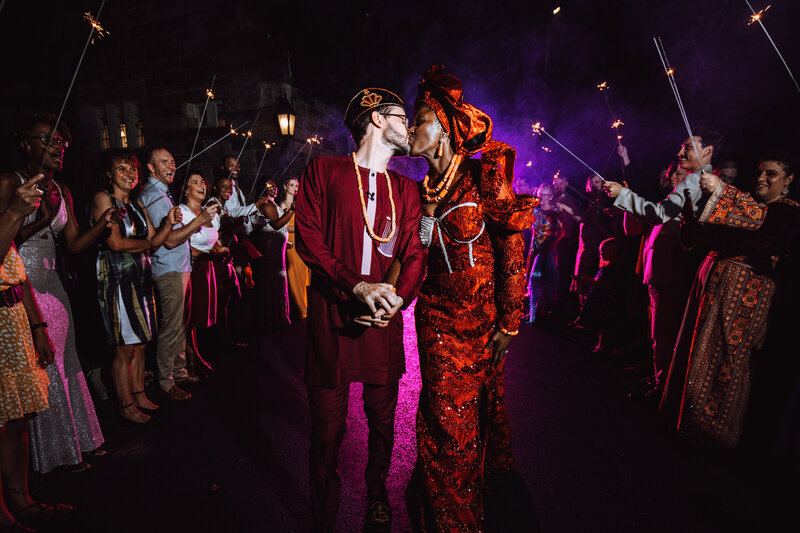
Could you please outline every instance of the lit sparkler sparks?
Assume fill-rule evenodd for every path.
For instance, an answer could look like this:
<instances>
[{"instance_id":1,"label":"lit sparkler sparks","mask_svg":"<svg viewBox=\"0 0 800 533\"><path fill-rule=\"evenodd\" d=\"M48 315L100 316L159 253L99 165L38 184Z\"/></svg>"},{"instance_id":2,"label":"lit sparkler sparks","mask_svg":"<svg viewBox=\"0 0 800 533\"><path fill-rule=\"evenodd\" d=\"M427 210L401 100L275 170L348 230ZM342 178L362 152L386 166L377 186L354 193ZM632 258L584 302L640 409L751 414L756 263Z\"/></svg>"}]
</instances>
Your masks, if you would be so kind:
<instances>
[{"instance_id":1,"label":"lit sparkler sparks","mask_svg":"<svg viewBox=\"0 0 800 533\"><path fill-rule=\"evenodd\" d=\"M612 128L617 129L625 123L618 119L614 121L611 126Z\"/></svg>"},{"instance_id":2,"label":"lit sparkler sparks","mask_svg":"<svg viewBox=\"0 0 800 533\"><path fill-rule=\"evenodd\" d=\"M771 6L772 5L768 5L767 7L761 10L756 13L755 12L752 14L748 23L748 26L754 24L752 23L760 22L762 18L765 13Z\"/></svg>"},{"instance_id":3,"label":"lit sparkler sparks","mask_svg":"<svg viewBox=\"0 0 800 533\"><path fill-rule=\"evenodd\" d=\"M190 167L190 163L193 158L194 153L199 136L200 131L203 125L205 116L209 101L213 98L213 88L216 77L214 74L211 83L210 88L206 90L207 97L201 115L199 119L196 133L190 153L190 157L187 161L188 165L181 190L181 200L183 196L187 179L188 179Z\"/></svg>"},{"instance_id":4,"label":"lit sparkler sparks","mask_svg":"<svg viewBox=\"0 0 800 533\"><path fill-rule=\"evenodd\" d=\"M763 23L762 19L765 12L769 9L770 5L758 12L756 12L748 0L744 0L751 11L752 15L748 26L757 21L775 50L796 88L800 93L800 86L791 70L770 34Z\"/></svg>"},{"instance_id":5,"label":"lit sparkler sparks","mask_svg":"<svg viewBox=\"0 0 800 533\"><path fill-rule=\"evenodd\" d=\"M546 146L541 146L542 150L549 153L552 152L552 151L553 150Z\"/></svg>"},{"instance_id":6,"label":"lit sparkler sparks","mask_svg":"<svg viewBox=\"0 0 800 533\"><path fill-rule=\"evenodd\" d=\"M527 167L531 167L533 164L533 162L532 161L528 161L526 165Z\"/></svg>"},{"instance_id":7,"label":"lit sparkler sparks","mask_svg":"<svg viewBox=\"0 0 800 533\"><path fill-rule=\"evenodd\" d=\"M557 144L588 169L594 174L601 178L602 182L606 182L605 178L586 163L570 150L561 143L554 137L542 126L540 122L537 122L531 126L532 132L535 135L539 135L543 133L549 137L553 141Z\"/></svg>"},{"instance_id":8,"label":"lit sparkler sparks","mask_svg":"<svg viewBox=\"0 0 800 533\"><path fill-rule=\"evenodd\" d=\"M55 127L59 126L67 102L70 95L87 50L90 43L92 43L94 34L100 24L94 19L92 19L90 32L83 49L76 68L74 72L55 122ZM99 8L97 17L99 18L106 0L102 0L101 4ZM52 134L45 148L45 149L49 149L53 139L56 137ZM40 172L44 169L44 160L43 160ZM102 27L99 28L102 32Z\"/></svg>"},{"instance_id":9,"label":"lit sparkler sparks","mask_svg":"<svg viewBox=\"0 0 800 533\"><path fill-rule=\"evenodd\" d=\"M82 18L87 21L92 26L94 34L96 34L97 38L100 39L104 38L106 35L110 35L110 32L104 29L100 23L92 16L91 12L86 12ZM94 45L94 37L92 37L90 41Z\"/></svg>"},{"instance_id":10,"label":"lit sparkler sparks","mask_svg":"<svg viewBox=\"0 0 800 533\"><path fill-rule=\"evenodd\" d=\"M311 144L311 143L319 145L321 142L321 138L316 135L312 136L314 137L307 138L307 143Z\"/></svg>"},{"instance_id":11,"label":"lit sparkler sparks","mask_svg":"<svg viewBox=\"0 0 800 533\"><path fill-rule=\"evenodd\" d=\"M602 82L596 86L601 92L606 90L610 88L610 87L606 81L604 81Z\"/></svg>"},{"instance_id":12,"label":"lit sparkler sparks","mask_svg":"<svg viewBox=\"0 0 800 533\"><path fill-rule=\"evenodd\" d=\"M697 158L698 163L701 161L700 153L696 144L686 112L673 74L674 71L669 64L663 44L660 37L654 37L654 41L663 67L667 73L669 83L674 95L685 126Z\"/></svg>"}]
</instances>

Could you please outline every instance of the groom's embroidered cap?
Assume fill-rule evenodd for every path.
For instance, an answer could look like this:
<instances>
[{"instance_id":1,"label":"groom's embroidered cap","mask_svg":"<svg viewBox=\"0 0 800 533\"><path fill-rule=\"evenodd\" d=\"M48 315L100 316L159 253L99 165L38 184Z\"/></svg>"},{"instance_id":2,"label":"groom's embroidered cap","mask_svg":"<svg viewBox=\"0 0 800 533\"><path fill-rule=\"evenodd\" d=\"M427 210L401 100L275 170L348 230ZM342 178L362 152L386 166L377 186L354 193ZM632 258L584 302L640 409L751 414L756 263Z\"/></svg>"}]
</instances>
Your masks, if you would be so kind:
<instances>
[{"instance_id":1,"label":"groom's embroidered cap","mask_svg":"<svg viewBox=\"0 0 800 533\"><path fill-rule=\"evenodd\" d=\"M394 93L385 89L377 88L365 88L357 93L350 101L345 112L344 123L350 130L357 120L365 113L387 106L398 106L403 107L404 104L401 98Z\"/></svg>"}]
</instances>

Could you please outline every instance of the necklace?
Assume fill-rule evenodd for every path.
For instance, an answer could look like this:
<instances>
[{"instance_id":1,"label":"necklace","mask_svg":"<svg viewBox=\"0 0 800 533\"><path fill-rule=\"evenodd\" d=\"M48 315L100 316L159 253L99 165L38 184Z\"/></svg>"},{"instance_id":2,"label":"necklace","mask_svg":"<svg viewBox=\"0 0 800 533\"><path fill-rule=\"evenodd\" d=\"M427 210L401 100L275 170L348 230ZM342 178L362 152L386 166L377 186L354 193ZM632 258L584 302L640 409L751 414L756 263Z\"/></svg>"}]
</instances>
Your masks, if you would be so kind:
<instances>
[{"instance_id":1,"label":"necklace","mask_svg":"<svg viewBox=\"0 0 800 533\"><path fill-rule=\"evenodd\" d=\"M388 168L385 173L388 191L389 200L391 207L391 230L388 236L384 238L377 236L374 232L369 221L366 204L364 198L364 192L360 173L356 159L356 154L354 151L351 156L357 181L362 213L366 229L370 237L375 241L383 243L389 242L395 234L396 228L396 209L392 194L392 188Z\"/></svg>"},{"instance_id":2,"label":"necklace","mask_svg":"<svg viewBox=\"0 0 800 533\"><path fill-rule=\"evenodd\" d=\"M463 156L456 154L452 158L443 176L439 181L436 187L432 189L428 187L430 176L426 174L423 183L424 192L423 197L427 203L440 203L447 195L455 179L457 171Z\"/></svg>"}]
</instances>

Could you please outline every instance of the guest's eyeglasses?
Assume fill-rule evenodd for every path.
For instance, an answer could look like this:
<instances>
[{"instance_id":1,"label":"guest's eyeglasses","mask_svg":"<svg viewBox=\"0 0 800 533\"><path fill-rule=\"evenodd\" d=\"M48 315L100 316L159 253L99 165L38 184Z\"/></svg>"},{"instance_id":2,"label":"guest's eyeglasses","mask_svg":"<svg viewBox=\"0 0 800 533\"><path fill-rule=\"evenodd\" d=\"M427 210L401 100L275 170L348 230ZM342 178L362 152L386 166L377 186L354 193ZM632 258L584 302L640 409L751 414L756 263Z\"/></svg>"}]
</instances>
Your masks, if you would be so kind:
<instances>
[{"instance_id":1,"label":"guest's eyeglasses","mask_svg":"<svg viewBox=\"0 0 800 533\"><path fill-rule=\"evenodd\" d=\"M403 114L395 114L387 113L382 115L387 116L393 116L402 118L405 126L408 127L408 119L407 115Z\"/></svg>"},{"instance_id":2,"label":"guest's eyeglasses","mask_svg":"<svg viewBox=\"0 0 800 533\"><path fill-rule=\"evenodd\" d=\"M60 137L54 137L51 142L49 134L43 133L38 135L28 138L28 140L38 139L44 146L53 145L59 146L65 149L69 146L69 142L64 139Z\"/></svg>"}]
</instances>

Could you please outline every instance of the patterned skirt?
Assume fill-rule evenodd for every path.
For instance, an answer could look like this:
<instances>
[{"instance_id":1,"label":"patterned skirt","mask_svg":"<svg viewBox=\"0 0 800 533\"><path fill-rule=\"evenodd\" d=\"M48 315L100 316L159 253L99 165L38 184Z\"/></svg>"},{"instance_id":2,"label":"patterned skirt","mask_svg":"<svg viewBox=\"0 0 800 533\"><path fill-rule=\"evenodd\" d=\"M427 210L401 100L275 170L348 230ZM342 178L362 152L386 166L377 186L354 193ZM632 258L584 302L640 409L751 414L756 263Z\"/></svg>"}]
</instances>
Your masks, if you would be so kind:
<instances>
[{"instance_id":1,"label":"patterned skirt","mask_svg":"<svg viewBox=\"0 0 800 533\"><path fill-rule=\"evenodd\" d=\"M765 338L768 312L775 290L774 280L749 265L732 258L719 260L715 263L705 284L695 325L690 358L683 390L678 427L680 431L717 445L731 448L737 445L741 436L751 388L750 359L752 350L759 347Z\"/></svg>"},{"instance_id":2,"label":"patterned skirt","mask_svg":"<svg viewBox=\"0 0 800 533\"><path fill-rule=\"evenodd\" d=\"M32 338L28 318L23 304L20 302L11 307L0 307L0 427L8 421L21 418L27 414L42 411L48 408L48 395L49 379L45 370L37 364L37 357Z\"/></svg>"},{"instance_id":3,"label":"patterned skirt","mask_svg":"<svg viewBox=\"0 0 800 533\"><path fill-rule=\"evenodd\" d=\"M143 344L151 340L156 329L156 315L150 256L144 252L130 253L101 250L98 255L97 265L98 283L98 298L104 322L108 344L115 346Z\"/></svg>"}]
</instances>

